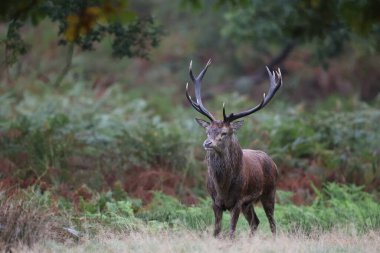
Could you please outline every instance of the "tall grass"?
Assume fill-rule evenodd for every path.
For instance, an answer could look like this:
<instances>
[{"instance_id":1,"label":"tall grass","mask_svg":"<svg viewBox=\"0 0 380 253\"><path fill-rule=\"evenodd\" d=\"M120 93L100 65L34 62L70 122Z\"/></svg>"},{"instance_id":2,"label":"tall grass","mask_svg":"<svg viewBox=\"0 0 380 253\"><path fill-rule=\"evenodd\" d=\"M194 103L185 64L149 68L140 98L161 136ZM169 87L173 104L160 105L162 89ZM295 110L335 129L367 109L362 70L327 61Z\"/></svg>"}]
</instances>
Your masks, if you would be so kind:
<instances>
[{"instance_id":1,"label":"tall grass","mask_svg":"<svg viewBox=\"0 0 380 253\"><path fill-rule=\"evenodd\" d=\"M52 234L55 223L54 224L53 214L45 204L41 202L39 198L35 198L29 199L21 193L18 195L14 195L11 197L7 196L7 193L2 191L0 194L0 249L11 252L11 248L20 244L30 247L35 243L45 238L53 238Z\"/></svg>"},{"instance_id":2,"label":"tall grass","mask_svg":"<svg viewBox=\"0 0 380 253\"><path fill-rule=\"evenodd\" d=\"M84 240L98 236L105 231L112 234L155 233L165 233L169 231L192 231L198 235L211 234L214 219L210 199L205 199L197 205L187 207L180 203L176 198L156 192L152 201L148 206L141 205L141 201L124 196L113 195L111 192L98 195L91 200L80 199L79 209L63 198L58 199L48 192L42 194L37 191L23 191L22 198L18 195L8 198L3 194L0 199L0 239L2 247L13 247L19 244L31 247L45 239L55 242L71 240ZM275 209L275 216L278 226L278 232L286 237L301 236L309 238L339 231L349 236L363 235L380 230L380 204L374 200L372 196L364 191L361 187L332 184L326 184L321 191L317 191L317 197L311 206L296 206L290 203L285 198L290 195L279 192L282 197ZM270 236L269 224L261 207L257 206L256 211L261 222L258 230L259 234ZM240 235L249 234L249 228L246 221L241 217L238 224L238 231ZM226 212L223 218L223 230L226 235L229 224L229 216Z\"/></svg>"},{"instance_id":3,"label":"tall grass","mask_svg":"<svg viewBox=\"0 0 380 253\"><path fill-rule=\"evenodd\" d=\"M81 243L69 246L50 242L41 243L37 245L32 249L20 249L21 252L50 252L52 251L61 252L139 252L143 253L150 252L166 253L187 252L205 252L210 253L225 252L229 253L236 252L330 252L377 252L380 246L380 233L375 231L362 235L352 235L339 231L335 231L324 233L316 233L312 236L307 237L301 234L291 234L279 233L275 238L259 232L253 238L240 233L234 241L226 239L217 239L208 234L185 230L173 231L169 230L156 233L150 231L134 232L128 234L107 232L98 234L95 238L85 238Z\"/></svg>"}]
</instances>

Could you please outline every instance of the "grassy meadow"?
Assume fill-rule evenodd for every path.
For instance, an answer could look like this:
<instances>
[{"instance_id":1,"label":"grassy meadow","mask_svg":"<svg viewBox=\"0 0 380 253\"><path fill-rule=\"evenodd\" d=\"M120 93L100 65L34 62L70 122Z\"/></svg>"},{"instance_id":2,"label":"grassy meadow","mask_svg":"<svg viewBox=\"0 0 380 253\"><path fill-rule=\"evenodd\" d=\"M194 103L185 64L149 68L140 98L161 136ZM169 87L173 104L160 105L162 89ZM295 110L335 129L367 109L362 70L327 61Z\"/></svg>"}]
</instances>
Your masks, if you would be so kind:
<instances>
[{"instance_id":1,"label":"grassy meadow","mask_svg":"<svg viewBox=\"0 0 380 253\"><path fill-rule=\"evenodd\" d=\"M80 244L70 245L63 245L49 242L43 245L37 245L33 250L20 248L20 252L124 252L210 252L210 253L223 251L224 252L328 252L377 252L380 246L378 232L373 232L363 235L352 235L339 231L323 233L308 237L302 234L280 234L275 238L259 232L255 237L249 237L244 234L239 234L238 238L233 241L217 239L211 236L210 233L195 233L191 231L180 231L176 232L168 231L160 233L149 232L125 234L116 234L102 233L94 238L88 239L84 239Z\"/></svg>"}]
</instances>

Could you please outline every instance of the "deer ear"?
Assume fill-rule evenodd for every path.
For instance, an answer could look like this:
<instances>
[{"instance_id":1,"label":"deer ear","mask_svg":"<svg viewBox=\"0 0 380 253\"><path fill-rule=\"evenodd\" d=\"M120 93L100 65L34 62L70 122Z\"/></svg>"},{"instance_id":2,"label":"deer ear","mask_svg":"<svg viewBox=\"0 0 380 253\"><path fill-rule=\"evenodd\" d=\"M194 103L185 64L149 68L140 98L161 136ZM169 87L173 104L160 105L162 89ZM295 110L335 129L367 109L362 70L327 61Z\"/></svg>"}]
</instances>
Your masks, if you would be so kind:
<instances>
[{"instance_id":1,"label":"deer ear","mask_svg":"<svg viewBox=\"0 0 380 253\"><path fill-rule=\"evenodd\" d=\"M240 129L241 126L243 125L244 121L242 120L238 121L236 121L231 123L231 127L233 130L235 132Z\"/></svg>"},{"instance_id":2,"label":"deer ear","mask_svg":"<svg viewBox=\"0 0 380 253\"><path fill-rule=\"evenodd\" d=\"M195 118L196 122L201 126L204 128L207 128L210 124L211 123L202 119Z\"/></svg>"}]
</instances>

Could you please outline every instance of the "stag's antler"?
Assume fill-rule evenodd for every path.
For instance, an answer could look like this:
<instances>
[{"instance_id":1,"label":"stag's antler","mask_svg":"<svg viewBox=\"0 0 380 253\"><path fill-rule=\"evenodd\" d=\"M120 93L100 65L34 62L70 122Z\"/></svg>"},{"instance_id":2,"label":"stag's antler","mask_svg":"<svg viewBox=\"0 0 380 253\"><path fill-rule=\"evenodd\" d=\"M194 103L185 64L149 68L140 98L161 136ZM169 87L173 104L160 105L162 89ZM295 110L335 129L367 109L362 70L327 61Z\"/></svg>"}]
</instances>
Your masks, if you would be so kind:
<instances>
[{"instance_id":1,"label":"stag's antler","mask_svg":"<svg viewBox=\"0 0 380 253\"><path fill-rule=\"evenodd\" d=\"M189 67L189 71L190 77L194 84L195 88L195 95L196 101L192 100L192 99L188 92L188 82L186 85L186 96L189 101L194 108L199 112L210 119L211 121L215 121L214 117L203 105L201 97L201 82L206 72L208 67L211 63L211 59L210 59L200 73L196 79L194 76L192 70L192 60L190 63Z\"/></svg>"},{"instance_id":2,"label":"stag's antler","mask_svg":"<svg viewBox=\"0 0 380 253\"><path fill-rule=\"evenodd\" d=\"M268 67L266 67L268 73L270 78L270 87L268 91L268 95L267 96L264 92L263 97L263 99L260 104L253 108L239 113L231 113L230 115L226 116L224 104L223 105L223 112L224 122L231 122L237 119L244 117L253 113L260 110L266 106L273 97L278 90L282 85L282 78L280 69L278 67L278 70L271 73Z\"/></svg>"}]
</instances>

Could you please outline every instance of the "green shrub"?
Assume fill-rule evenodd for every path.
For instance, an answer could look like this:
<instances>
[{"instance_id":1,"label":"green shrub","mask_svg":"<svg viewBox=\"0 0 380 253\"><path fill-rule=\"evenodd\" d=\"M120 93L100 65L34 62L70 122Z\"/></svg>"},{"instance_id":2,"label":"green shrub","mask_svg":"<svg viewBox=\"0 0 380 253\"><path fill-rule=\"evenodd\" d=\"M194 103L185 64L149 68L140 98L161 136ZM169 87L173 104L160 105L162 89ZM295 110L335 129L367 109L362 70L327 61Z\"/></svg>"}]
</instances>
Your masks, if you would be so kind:
<instances>
[{"instance_id":1,"label":"green shrub","mask_svg":"<svg viewBox=\"0 0 380 253\"><path fill-rule=\"evenodd\" d=\"M199 204L195 206L187 207L181 204L176 198L165 195L160 192L155 192L154 197L152 201L147 208L143 209L137 216L141 219L147 222L151 222L153 221L163 223L168 225L168 227L183 227L191 229L200 230L204 230L212 224L213 220L213 213L211 208L211 204L210 200L202 200Z\"/></svg>"},{"instance_id":2,"label":"green shrub","mask_svg":"<svg viewBox=\"0 0 380 253\"><path fill-rule=\"evenodd\" d=\"M373 196L363 191L363 188L352 185L340 185L332 183L325 185L320 192L316 189L317 196L312 205L308 206L297 206L286 200L291 197L291 193L280 192L281 200L276 206L275 213L276 221L280 230L293 233L308 233L338 229L348 230L351 233L362 233L371 230L376 230L380 228L380 204L375 201ZM198 230L203 230L210 227L214 221L213 211L212 211L210 199L201 201L199 205L188 207L184 206L175 198L156 192L153 200L148 207L143 209L137 216L139 218L147 222L163 223L168 225L162 227L183 227ZM269 232L269 226L264 212L259 205L255 209L261 222L259 228ZM239 219L238 230L247 230L248 226L243 216ZM228 212L224 214L223 223L223 227L228 228L230 218Z\"/></svg>"},{"instance_id":3,"label":"green shrub","mask_svg":"<svg viewBox=\"0 0 380 253\"><path fill-rule=\"evenodd\" d=\"M375 109L368 109L349 112L323 112L315 114L310 114L277 116L273 120L263 121L262 128L269 133L270 138L268 148L270 154L278 161L280 168L282 164L289 167L300 167L306 170L310 168L310 163L312 160L317 168L312 168L321 172L322 179L333 171L338 171L345 180L345 181L358 184L366 184L375 183L380 181L378 170L380 167L380 160L377 154L379 151L380 135L377 126L377 122L380 122L380 111Z\"/></svg>"},{"instance_id":4,"label":"green shrub","mask_svg":"<svg viewBox=\"0 0 380 253\"><path fill-rule=\"evenodd\" d=\"M276 206L276 219L281 229L292 232L304 232L308 233L323 230L321 231L336 229L336 228L347 229L351 232L356 233L365 232L371 230L376 230L380 228L380 204L375 201L371 195L363 191L363 187L359 187L352 185L340 185L331 183L325 185L320 192L316 189L317 196L312 205L308 206L297 206L290 204Z\"/></svg>"},{"instance_id":5,"label":"green shrub","mask_svg":"<svg viewBox=\"0 0 380 253\"><path fill-rule=\"evenodd\" d=\"M197 174L198 168L193 164L198 164L191 155L193 149L190 127L187 120L179 120L173 123L163 122L159 116L154 116L145 100L138 98L131 98L121 92L119 86L109 90L101 99L95 99L92 93L79 85L67 91L65 95L50 93L36 94L25 92L20 100L9 93L1 96L0 100L6 103L9 110L13 109L14 113L10 116L8 110L0 111L0 159L8 159L17 166L12 175L24 180L31 177L40 178L56 185L69 182L75 188L85 183L92 188L99 189L103 188L104 176L109 173L110 167L115 172L117 177L122 177L128 168L137 167L145 169L160 168L176 171L181 175L185 176L189 173ZM91 173L90 182L84 174ZM73 163L73 159L87 162ZM188 168L195 166L192 170Z\"/></svg>"},{"instance_id":6,"label":"green shrub","mask_svg":"<svg viewBox=\"0 0 380 253\"><path fill-rule=\"evenodd\" d=\"M171 102L161 103L162 100L171 101L172 92L165 96L164 92L159 93L161 98L145 100L134 92L125 93L121 87L116 85L108 89L101 98L95 98L93 93L80 82L62 94L48 89L35 92L13 89L0 96L0 102L5 103L0 112L0 158L10 161L16 167L11 172L14 177L23 180L32 177L46 181L55 186L68 183L75 189L84 183L93 189L105 189L105 179L109 173L114 173L116 178L123 178L130 168L171 170L184 179L191 177L196 188L192 191L199 196L205 196L204 177L205 165L201 163L204 156L201 144L205 137L204 131L197 126L193 119L195 112L189 108L176 107ZM282 104L277 108L262 111L251 118L245 118L246 122L238 134L242 147L266 150L274 159L280 169L298 168L304 171L312 171L322 181L334 174L338 174L342 181L376 187L380 181L378 170L380 166L379 151L380 135L376 126L380 119L380 111L358 102L357 106L344 106L352 111L333 110L314 113L300 109L284 112ZM227 104L228 112L238 111L251 105L252 101L243 96L233 95L234 99ZM211 109L220 108L225 96L211 102Z\"/></svg>"}]
</instances>

